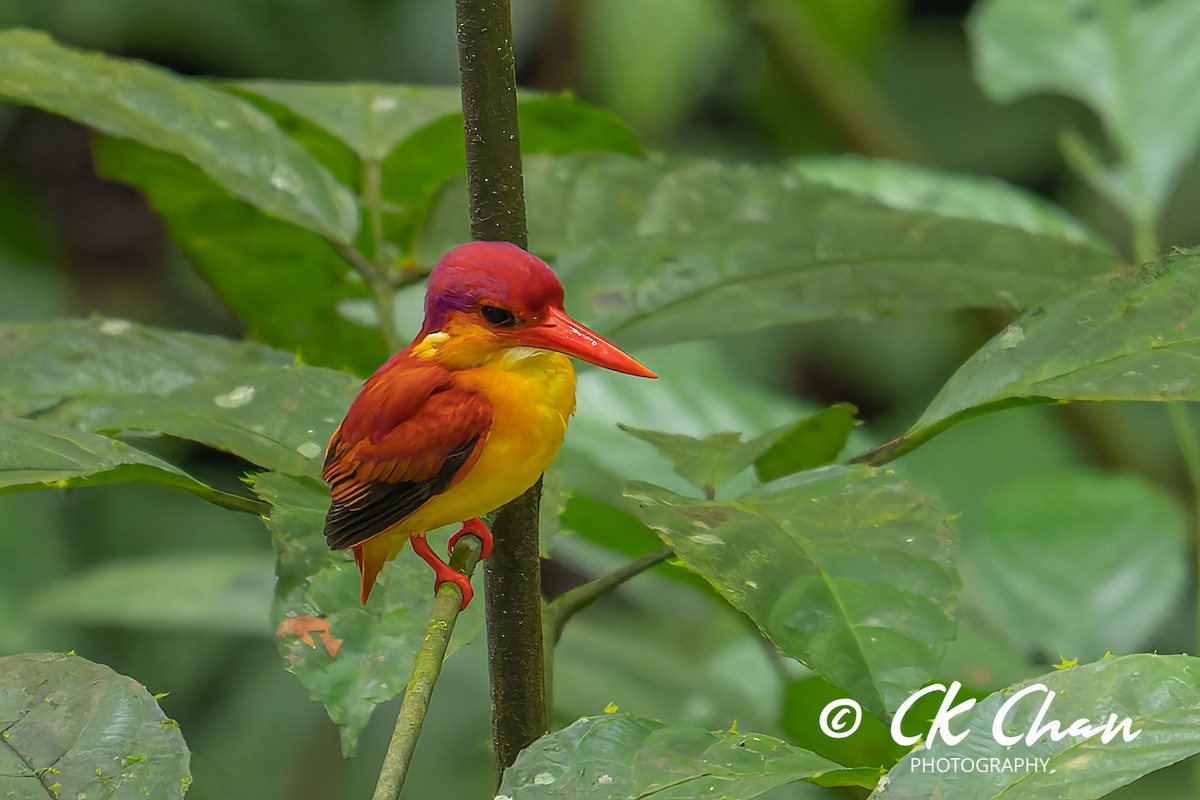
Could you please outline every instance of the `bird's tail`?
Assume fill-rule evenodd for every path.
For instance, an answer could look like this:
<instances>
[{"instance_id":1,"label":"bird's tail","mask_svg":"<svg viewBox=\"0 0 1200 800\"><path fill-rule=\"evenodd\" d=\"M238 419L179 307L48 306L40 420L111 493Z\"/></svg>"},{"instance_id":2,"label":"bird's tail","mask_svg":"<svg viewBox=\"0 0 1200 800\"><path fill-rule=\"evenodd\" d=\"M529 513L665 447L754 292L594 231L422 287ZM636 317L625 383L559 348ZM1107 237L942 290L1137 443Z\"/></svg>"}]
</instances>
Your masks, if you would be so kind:
<instances>
[{"instance_id":1,"label":"bird's tail","mask_svg":"<svg viewBox=\"0 0 1200 800\"><path fill-rule=\"evenodd\" d=\"M401 535L393 532L385 532L353 546L352 550L361 575L360 601L365 605L378 576L386 562L397 556L410 536L406 533Z\"/></svg>"}]
</instances>

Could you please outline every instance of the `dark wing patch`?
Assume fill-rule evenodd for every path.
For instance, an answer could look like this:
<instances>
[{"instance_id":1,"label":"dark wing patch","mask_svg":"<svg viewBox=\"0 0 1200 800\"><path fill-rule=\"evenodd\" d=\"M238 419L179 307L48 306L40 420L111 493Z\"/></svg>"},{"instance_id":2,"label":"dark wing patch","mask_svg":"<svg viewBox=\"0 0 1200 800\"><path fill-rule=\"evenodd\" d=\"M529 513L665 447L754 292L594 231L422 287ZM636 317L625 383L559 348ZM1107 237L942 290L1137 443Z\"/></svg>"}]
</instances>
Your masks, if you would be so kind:
<instances>
[{"instance_id":1,"label":"dark wing patch","mask_svg":"<svg viewBox=\"0 0 1200 800\"><path fill-rule=\"evenodd\" d=\"M424 480L395 482L379 481L366 484L355 491L350 499L338 500L335 486L334 499L326 517L324 531L328 546L336 550L352 547L399 523L434 496L444 491L454 480L459 471L473 455L480 441L479 436L454 449L434 474Z\"/></svg>"}]
</instances>

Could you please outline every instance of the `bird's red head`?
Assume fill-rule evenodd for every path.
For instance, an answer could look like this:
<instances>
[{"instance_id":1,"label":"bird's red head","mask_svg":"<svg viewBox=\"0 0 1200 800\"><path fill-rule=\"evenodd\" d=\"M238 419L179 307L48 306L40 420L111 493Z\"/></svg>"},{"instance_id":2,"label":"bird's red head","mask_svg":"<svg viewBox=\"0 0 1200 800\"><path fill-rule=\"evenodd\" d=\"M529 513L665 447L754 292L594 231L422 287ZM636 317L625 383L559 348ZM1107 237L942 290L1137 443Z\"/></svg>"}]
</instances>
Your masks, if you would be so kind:
<instances>
[{"instance_id":1,"label":"bird's red head","mask_svg":"<svg viewBox=\"0 0 1200 800\"><path fill-rule=\"evenodd\" d=\"M442 330L450 319L462 315L470 318L473 323L491 330L500 341L520 346L556 351L616 371L642 377L655 378L654 374L610 342L568 316L563 309L563 286L546 263L519 247L505 242L471 242L452 249L441 259L432 272L427 287L422 335Z\"/></svg>"}]
</instances>

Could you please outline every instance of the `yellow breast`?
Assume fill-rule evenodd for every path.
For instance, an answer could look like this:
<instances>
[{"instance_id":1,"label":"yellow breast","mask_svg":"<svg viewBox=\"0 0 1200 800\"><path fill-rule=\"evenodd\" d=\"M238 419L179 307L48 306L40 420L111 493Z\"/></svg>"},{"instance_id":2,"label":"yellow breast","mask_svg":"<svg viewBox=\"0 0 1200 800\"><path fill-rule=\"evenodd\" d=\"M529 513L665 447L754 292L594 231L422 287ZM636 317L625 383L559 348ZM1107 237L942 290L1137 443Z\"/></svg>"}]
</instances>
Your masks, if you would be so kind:
<instances>
[{"instance_id":1,"label":"yellow breast","mask_svg":"<svg viewBox=\"0 0 1200 800\"><path fill-rule=\"evenodd\" d=\"M453 487L430 501L411 517L406 526L414 533L483 515L514 499L531 486L552 462L563 441L568 419L575 407L575 374L569 357L554 352L517 347L506 349L479 366L456 371L457 382L463 387L480 392L491 402L495 415L492 427L478 460L467 475Z\"/></svg>"}]
</instances>

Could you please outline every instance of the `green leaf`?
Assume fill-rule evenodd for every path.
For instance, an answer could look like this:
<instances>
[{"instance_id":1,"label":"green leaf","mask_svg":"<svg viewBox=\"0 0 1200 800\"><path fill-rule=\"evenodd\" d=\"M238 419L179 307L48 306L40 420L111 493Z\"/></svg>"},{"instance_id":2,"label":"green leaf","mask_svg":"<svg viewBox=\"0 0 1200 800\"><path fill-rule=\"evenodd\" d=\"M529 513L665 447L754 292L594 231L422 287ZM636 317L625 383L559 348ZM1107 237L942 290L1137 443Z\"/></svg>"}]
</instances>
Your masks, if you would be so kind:
<instances>
[{"instance_id":1,"label":"green leaf","mask_svg":"<svg viewBox=\"0 0 1200 800\"><path fill-rule=\"evenodd\" d=\"M624 481L630 478L647 481L684 493L688 486L650 447L630 441L627 447L613 447L618 425L633 425L643 428L669 428L698 439L719 430L770 431L813 409L811 405L752 386L736 376L710 344L686 343L656 350L647 360L660 377L655 381L636 380L610 371L586 368L578 376L576 411L569 424L565 442L552 470L564 473L564 484L574 493L605 503L619 504ZM731 479L728 489L738 494L755 483L747 475Z\"/></svg>"},{"instance_id":2,"label":"green leaf","mask_svg":"<svg viewBox=\"0 0 1200 800\"><path fill-rule=\"evenodd\" d=\"M850 735L844 738L831 737L821 729L821 715L825 707L846 697L847 691L817 676L810 676L788 683L782 707L782 726L790 741L817 754L845 765L894 765L909 749L892 741L888 723L868 712L863 712L858 728ZM907 716L911 719L929 719L938 707L935 702L932 709L916 708Z\"/></svg>"},{"instance_id":3,"label":"green leaf","mask_svg":"<svg viewBox=\"0 0 1200 800\"><path fill-rule=\"evenodd\" d=\"M330 500L328 488L315 481L267 472L256 479L255 490L273 506L268 524L276 553L278 582L272 615L280 652L290 671L300 679L314 699L324 704L332 720L340 727L343 754L352 755L362 731L376 706L401 694L407 682L416 652L423 639L433 599L433 574L424 563L406 549L382 571L366 607L359 603L359 573L348 551L329 551L321 531ZM448 653L467 642L482 630L482 603L474 602L458 618ZM326 630L310 633L311 647L301 635L315 623Z\"/></svg>"},{"instance_id":4,"label":"green leaf","mask_svg":"<svg viewBox=\"0 0 1200 800\"><path fill-rule=\"evenodd\" d=\"M1085 473L1050 473L1008 484L987 496L975 535L964 538L964 559L978 567L966 579L991 620L1013 641L1035 651L1092 660L1107 652L1127 652L1146 646L1153 631L1159 630L1175 612L1186 588L1188 538L1186 520L1175 500L1158 487L1136 477Z\"/></svg>"},{"instance_id":5,"label":"green leaf","mask_svg":"<svg viewBox=\"0 0 1200 800\"><path fill-rule=\"evenodd\" d=\"M166 717L144 686L103 666L73 655L41 653L0 657L0 795L14 798L87 797L119 799L141 797L171 798L184 796L191 783L189 752L176 722Z\"/></svg>"},{"instance_id":6,"label":"green leaf","mask_svg":"<svg viewBox=\"0 0 1200 800\"><path fill-rule=\"evenodd\" d=\"M164 485L186 490L216 504L250 513L258 513L260 505L252 499L220 491L198 481L169 463L120 441L84 431L50 423L19 418L0 417L0 494L34 489L86 487L121 482L138 482Z\"/></svg>"},{"instance_id":7,"label":"green leaf","mask_svg":"<svg viewBox=\"0 0 1200 800\"><path fill-rule=\"evenodd\" d=\"M266 213L339 242L351 242L358 229L358 210L352 194L300 147L279 130L269 117L242 101L203 82L184 78L145 64L89 53L61 46L44 33L19 29L0 32L0 97L67 116L102 132L176 154L193 163L219 185Z\"/></svg>"},{"instance_id":8,"label":"green leaf","mask_svg":"<svg viewBox=\"0 0 1200 800\"><path fill-rule=\"evenodd\" d=\"M564 729L543 737L522 751L513 766L505 771L498 796L522 800L571 797L581 800L607 800L611 798L711 798L715 800L748 800L771 789L794 782L826 780L837 785L873 786L877 772L865 770L847 770L825 759L767 736L676 727L620 713L582 719Z\"/></svg>"},{"instance_id":9,"label":"green leaf","mask_svg":"<svg viewBox=\"0 0 1200 800\"><path fill-rule=\"evenodd\" d=\"M750 617L778 647L830 681L846 688L865 707L880 716L895 708L930 676L953 634L959 582L952 561L955 538L944 514L916 489L887 472L860 467L833 467L794 476L766 491L754 492L727 503L694 500L648 484L631 483L625 494L638 505L634 513L664 539L688 567L705 577L727 600Z\"/></svg>"},{"instance_id":10,"label":"green leaf","mask_svg":"<svg viewBox=\"0 0 1200 800\"><path fill-rule=\"evenodd\" d=\"M794 164L796 174L814 183L823 184L861 196L898 210L933 212L945 218L990 222L1024 231L1034 235L1051 237L1107 249L1107 243L1072 217L1063 209L1011 184L990 176L967 175L926 168L906 163L872 159L856 156L799 158Z\"/></svg>"},{"instance_id":11,"label":"green leaf","mask_svg":"<svg viewBox=\"0 0 1200 800\"><path fill-rule=\"evenodd\" d=\"M261 553L237 552L233 553L174 553L138 559L105 563L73 574L67 579L53 583L33 598L29 613L40 619L61 623L89 625L114 625L163 631L194 631L224 634L237 633L262 636L270 632L269 606L274 582L269 556Z\"/></svg>"},{"instance_id":12,"label":"green leaf","mask_svg":"<svg viewBox=\"0 0 1200 800\"><path fill-rule=\"evenodd\" d=\"M380 331L363 325L357 316L342 311L345 304L367 299L371 292L329 242L317 234L262 213L249 204L234 198L186 160L129 141L99 138L94 143L97 168L102 176L131 184L143 190L167 224L173 241L235 312L246 321L250 336L272 345L294 351L309 363L349 368L366 375L386 359L388 352Z\"/></svg>"},{"instance_id":13,"label":"green leaf","mask_svg":"<svg viewBox=\"0 0 1200 800\"><path fill-rule=\"evenodd\" d=\"M457 185L465 185L464 123L461 112L447 116L406 138L382 164L383 193L390 206L402 210L399 215L384 218L389 240L405 243L405 251L411 250L420 224L439 188L448 181L458 178ZM614 115L583 103L567 95L545 96L520 94L517 109L522 154L563 154L580 151L609 151L632 156L641 156L641 148L627 126ZM470 238L469 232L455 226L456 239L441 241L434 249L415 253L416 264L429 270L444 251Z\"/></svg>"},{"instance_id":14,"label":"green leaf","mask_svg":"<svg viewBox=\"0 0 1200 800\"><path fill-rule=\"evenodd\" d=\"M1007 102L1039 92L1053 92L1082 100L1099 114L1119 156L1120 163L1112 175L1095 170L1093 183L1136 219L1151 219L1161 211L1171 189L1200 140L1200 100L1187 80L1169 80L1169 76L1200 74L1200 51L1193 44L1200 36L1200 6L1190 0L1143 2L1136 0L1061 0L1049 4L1040 0L991 0L976 7L968 28L974 46L977 78L994 101Z\"/></svg>"},{"instance_id":15,"label":"green leaf","mask_svg":"<svg viewBox=\"0 0 1200 800\"><path fill-rule=\"evenodd\" d=\"M905 435L878 451L875 457L896 457L962 420L1010 406L1080 400L1200 400L1200 374L1194 367L1200 352L1200 341L1190 332L1200 324L1196 298L1200 298L1200 250L1179 251L1163 261L1121 271L1089 282L1083 289L1029 310L986 344L952 376L914 426Z\"/></svg>"},{"instance_id":16,"label":"green leaf","mask_svg":"<svg viewBox=\"0 0 1200 800\"><path fill-rule=\"evenodd\" d=\"M858 411L852 404L839 403L801 421L785 432L763 453L754 461L755 473L760 481L767 482L799 472L816 468L834 462L843 450L852 431L861 423L853 417Z\"/></svg>"},{"instance_id":17,"label":"green leaf","mask_svg":"<svg viewBox=\"0 0 1200 800\"><path fill-rule=\"evenodd\" d=\"M522 153L560 155L585 151L618 153L630 156L640 156L643 152L632 130L618 117L606 110L587 104L568 94L549 96L523 96L518 106Z\"/></svg>"},{"instance_id":18,"label":"green leaf","mask_svg":"<svg viewBox=\"0 0 1200 800\"><path fill-rule=\"evenodd\" d=\"M928 749L918 749L892 769L872 796L874 800L925 800L934 796L963 800L996 800L1010 798L1092 800L1200 751L1200 660L1185 656L1130 655L1048 673L992 695L954 719L953 731L971 730L963 741L951 747L941 740ZM1044 721L1057 721L1064 729L1079 718L1103 725L1111 716L1132 718L1132 729L1140 733L1129 743L1120 734L1106 744L1099 739L1068 736L1057 742L1046 734L1032 746L1023 741L1011 746L1000 745L992 737L992 726L1006 700L1023 688L1039 684L1056 693ZM950 757L965 759L1049 759L1039 771L963 770L941 772L923 769L919 761ZM1003 728L1006 735L1027 734L1047 697L1040 691L1022 698L1005 717Z\"/></svg>"},{"instance_id":19,"label":"green leaf","mask_svg":"<svg viewBox=\"0 0 1200 800\"><path fill-rule=\"evenodd\" d=\"M804 162L764 167L734 166L683 158L637 160L611 154L579 154L555 158L530 157L524 161L532 246L537 253L554 258L573 313L630 347L737 333L785 323L838 318L864 319L969 307L1024 308L1114 266L1116 258L1058 222L1037 228L1036 221L1049 218L1039 202L1016 225L943 214L938 205L893 208L855 191L847 191L804 177ZM448 183L426 221L418 247L418 261L428 261L465 237L465 188Z\"/></svg>"},{"instance_id":20,"label":"green leaf","mask_svg":"<svg viewBox=\"0 0 1200 800\"><path fill-rule=\"evenodd\" d=\"M365 161L380 161L387 157L402 140L444 116L461 110L461 97L458 87L404 86L377 84L328 84L258 80L237 82L235 86L280 104L320 127L351 147Z\"/></svg>"},{"instance_id":21,"label":"green leaf","mask_svg":"<svg viewBox=\"0 0 1200 800\"><path fill-rule=\"evenodd\" d=\"M700 439L685 435L649 430L618 423L620 429L654 446L662 456L671 462L676 473L707 495L713 495L716 488L754 463L786 430L776 429L747 442L741 442L741 433L731 432L716 433Z\"/></svg>"},{"instance_id":22,"label":"green leaf","mask_svg":"<svg viewBox=\"0 0 1200 800\"><path fill-rule=\"evenodd\" d=\"M51 322L19 323L0 321L0 413L23 415L46 411L71 398L148 394L163 397L200 379L204 375L225 370L231 364L253 367L291 364L291 355L248 343L218 337L152 328L124 320L95 317L85 320L59 320Z\"/></svg>"},{"instance_id":23,"label":"green leaf","mask_svg":"<svg viewBox=\"0 0 1200 800\"><path fill-rule=\"evenodd\" d=\"M711 727L727 726L735 718L747 729L769 731L776 724L782 690L776 655L765 647L759 634L744 624L744 618L719 599L673 581L659 580L659 569L622 586L611 603L599 603L571 619L554 651L553 697L557 716L571 722L582 712L593 712L614 702L622 710L644 716L668 718L677 724ZM559 563L584 565L593 574L605 574L625 560L577 538L567 538L559 543Z\"/></svg>"},{"instance_id":24,"label":"green leaf","mask_svg":"<svg viewBox=\"0 0 1200 800\"><path fill-rule=\"evenodd\" d=\"M342 372L293 364L290 355L256 345L209 336L159 330L119 320L92 319L25 324L0 322L0 408L23 414L38 412L41 418L106 433L162 433L194 441L235 454L264 468L316 477L328 438L358 391L361 382Z\"/></svg>"}]
</instances>

